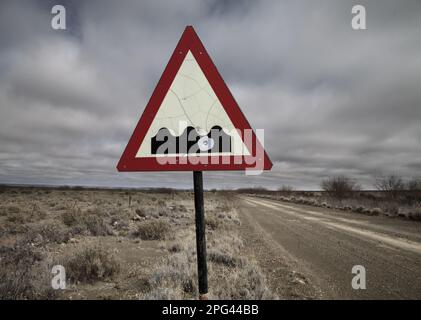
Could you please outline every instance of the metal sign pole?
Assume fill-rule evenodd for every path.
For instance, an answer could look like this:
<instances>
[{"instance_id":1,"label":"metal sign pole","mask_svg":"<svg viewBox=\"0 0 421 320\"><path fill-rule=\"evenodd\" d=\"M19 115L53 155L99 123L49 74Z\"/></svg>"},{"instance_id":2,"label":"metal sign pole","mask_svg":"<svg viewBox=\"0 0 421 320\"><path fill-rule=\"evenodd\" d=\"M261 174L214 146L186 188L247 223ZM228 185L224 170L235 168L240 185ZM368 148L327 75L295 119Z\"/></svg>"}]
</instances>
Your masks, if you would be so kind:
<instances>
[{"instance_id":1,"label":"metal sign pole","mask_svg":"<svg viewBox=\"0 0 421 320\"><path fill-rule=\"evenodd\" d=\"M206 249L205 221L204 216L204 210L203 187L203 180L202 171L193 171L194 185L194 192L195 210L196 232L197 257L198 271L199 295L199 300L207 300L208 287L207 272Z\"/></svg>"}]
</instances>

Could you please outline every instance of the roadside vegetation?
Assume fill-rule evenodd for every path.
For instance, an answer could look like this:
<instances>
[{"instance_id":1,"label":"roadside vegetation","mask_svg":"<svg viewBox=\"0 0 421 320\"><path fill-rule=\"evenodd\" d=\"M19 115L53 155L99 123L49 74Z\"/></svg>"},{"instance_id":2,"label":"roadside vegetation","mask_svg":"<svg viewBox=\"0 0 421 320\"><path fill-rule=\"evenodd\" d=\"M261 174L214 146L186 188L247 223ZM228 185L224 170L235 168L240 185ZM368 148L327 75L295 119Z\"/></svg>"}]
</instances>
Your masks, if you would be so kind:
<instances>
[{"instance_id":1,"label":"roadside vegetation","mask_svg":"<svg viewBox=\"0 0 421 320\"><path fill-rule=\"evenodd\" d=\"M393 173L392 175L380 176L373 181L372 190L362 190L361 186L357 182L346 176L341 175L329 177L322 180L320 186L322 191L294 191L292 187L287 186L283 186L276 191L263 190L260 187L256 192L251 189L239 190L239 192L246 193L293 203L329 208L368 215L382 215L394 218L401 218L416 221L421 221L421 179L412 178L407 180Z\"/></svg>"},{"instance_id":2,"label":"roadside vegetation","mask_svg":"<svg viewBox=\"0 0 421 320\"><path fill-rule=\"evenodd\" d=\"M210 296L211 299L271 299L276 298L268 288L265 277L257 264L252 258L243 256L243 244L237 231L240 224L235 208L223 195L219 194L210 201L206 201L205 207L207 230L207 244ZM154 289L143 294L143 299L193 299L198 296L197 280L196 250L194 222L193 218L183 231L174 240L167 243L167 249L170 253L154 271L150 279L150 287Z\"/></svg>"},{"instance_id":3,"label":"roadside vegetation","mask_svg":"<svg viewBox=\"0 0 421 320\"><path fill-rule=\"evenodd\" d=\"M143 191L70 189L22 188L2 187L0 191L0 299L194 299L198 297L193 193L168 190ZM207 230L207 240L210 298L235 299L258 299L275 298L267 286L265 277L253 257L245 255L242 241L237 231L240 224L234 204L221 192L207 192L205 196L205 211ZM51 289L52 269L53 265L64 265L66 272L66 290L55 290Z\"/></svg>"}]
</instances>

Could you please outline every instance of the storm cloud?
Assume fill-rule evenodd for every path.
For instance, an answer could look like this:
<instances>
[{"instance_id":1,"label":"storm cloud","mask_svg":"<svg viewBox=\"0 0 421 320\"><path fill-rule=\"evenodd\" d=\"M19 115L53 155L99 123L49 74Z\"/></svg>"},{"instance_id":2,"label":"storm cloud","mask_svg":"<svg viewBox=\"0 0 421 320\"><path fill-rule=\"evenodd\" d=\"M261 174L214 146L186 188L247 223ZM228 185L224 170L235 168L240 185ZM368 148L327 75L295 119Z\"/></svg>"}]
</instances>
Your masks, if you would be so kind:
<instances>
[{"instance_id":1,"label":"storm cloud","mask_svg":"<svg viewBox=\"0 0 421 320\"><path fill-rule=\"evenodd\" d=\"M421 2L416 0L325 1L197 1L193 0L173 1L62 1L67 11L67 30L51 29L51 7L59 1L4 1L0 3L0 183L12 183L191 188L192 180L191 173L117 173L115 166L185 26L193 25L244 113L254 128L265 130L265 147L274 165L273 170L258 176L247 176L242 173L212 172L205 175L205 187L231 188L257 186L276 188L283 184L309 189L318 188L321 179L334 174L347 174L368 188L378 174L396 173L408 178L421 176L421 43L419 39L421 27ZM360 3L367 8L367 30L356 31L351 28L351 7Z\"/></svg>"}]
</instances>

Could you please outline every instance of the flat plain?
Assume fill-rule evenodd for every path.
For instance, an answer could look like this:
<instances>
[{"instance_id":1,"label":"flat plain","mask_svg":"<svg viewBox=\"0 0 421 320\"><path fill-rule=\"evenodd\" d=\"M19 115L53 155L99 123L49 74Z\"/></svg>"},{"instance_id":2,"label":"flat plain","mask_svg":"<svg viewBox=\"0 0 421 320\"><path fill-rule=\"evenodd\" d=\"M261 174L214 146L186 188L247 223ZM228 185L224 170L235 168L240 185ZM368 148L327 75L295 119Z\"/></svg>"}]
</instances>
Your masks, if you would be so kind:
<instances>
[{"instance_id":1,"label":"flat plain","mask_svg":"<svg viewBox=\"0 0 421 320\"><path fill-rule=\"evenodd\" d=\"M291 194L223 191L206 191L205 196L205 211L210 299L421 299L421 224L418 218L418 202L395 209L394 202L379 199L363 200L355 198L338 201L324 198L317 193L307 195L297 192ZM24 187L1 187L0 192L0 299L194 299L198 298L194 209L193 192L166 189L148 190ZM351 268L361 264L366 270L366 290L355 290L351 284L354 275ZM66 274L66 289L53 289L51 283L54 276L51 269L56 265L64 266Z\"/></svg>"},{"instance_id":2,"label":"flat plain","mask_svg":"<svg viewBox=\"0 0 421 320\"><path fill-rule=\"evenodd\" d=\"M186 191L139 191L66 188L16 188L2 187L0 194L0 299L192 299L198 297L193 193ZM236 211L235 200L223 193L207 192L205 204L206 218L210 298L233 299L271 299L276 297L268 288L266 279L252 255L247 255L238 228L241 224ZM51 285L53 276L51 268L55 265L64 265L66 273L66 290L54 290Z\"/></svg>"}]
</instances>

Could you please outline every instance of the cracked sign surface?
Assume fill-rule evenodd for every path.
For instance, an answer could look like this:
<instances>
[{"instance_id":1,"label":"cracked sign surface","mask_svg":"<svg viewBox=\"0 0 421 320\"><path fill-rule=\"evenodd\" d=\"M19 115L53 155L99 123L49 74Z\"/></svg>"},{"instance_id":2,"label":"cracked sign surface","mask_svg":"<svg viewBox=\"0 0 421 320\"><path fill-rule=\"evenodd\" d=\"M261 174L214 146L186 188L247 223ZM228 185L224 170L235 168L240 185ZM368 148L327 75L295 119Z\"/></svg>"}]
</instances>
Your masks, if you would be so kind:
<instances>
[{"instance_id":1,"label":"cracked sign surface","mask_svg":"<svg viewBox=\"0 0 421 320\"><path fill-rule=\"evenodd\" d=\"M141 116L117 166L118 171L191 171L214 170L271 170L272 163L231 93L192 26L187 26L182 35L154 91ZM263 139L262 129L259 133Z\"/></svg>"},{"instance_id":2,"label":"cracked sign surface","mask_svg":"<svg viewBox=\"0 0 421 320\"><path fill-rule=\"evenodd\" d=\"M149 129L136 154L136 158L172 155L192 155L205 152L209 155L249 155L250 153L236 130L233 124L197 62L192 53L188 51ZM161 129L161 142L167 142L164 135L175 141L177 137L183 137L186 131L190 132L188 142L188 146L183 148L183 145L176 142L168 144L169 148L161 152L157 152L158 143L156 138ZM218 147L207 150L204 145L207 141L209 145L217 143ZM196 141L197 148L189 142ZM189 131L193 127L196 131ZM198 143L202 136L202 143ZM195 138L196 132L199 138Z\"/></svg>"}]
</instances>

